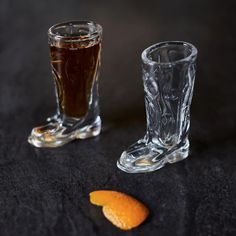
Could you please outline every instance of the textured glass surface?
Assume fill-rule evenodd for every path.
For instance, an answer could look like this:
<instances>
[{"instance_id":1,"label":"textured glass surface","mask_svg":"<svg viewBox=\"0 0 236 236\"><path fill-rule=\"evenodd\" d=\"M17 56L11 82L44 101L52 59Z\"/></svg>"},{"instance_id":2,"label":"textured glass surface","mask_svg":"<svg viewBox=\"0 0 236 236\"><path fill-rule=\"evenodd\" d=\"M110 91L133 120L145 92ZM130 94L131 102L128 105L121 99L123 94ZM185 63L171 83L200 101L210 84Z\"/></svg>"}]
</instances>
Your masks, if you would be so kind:
<instances>
[{"instance_id":1,"label":"textured glass surface","mask_svg":"<svg viewBox=\"0 0 236 236\"><path fill-rule=\"evenodd\" d=\"M55 87L57 102L57 113L52 117L48 118L46 124L33 129L28 139L29 143L37 147L56 147L61 146L75 139L83 139L99 135L101 128L101 120L99 114L98 85L98 79L100 64L102 27L92 21L73 21L55 25L50 28L48 32L48 41L50 52L51 66Z\"/></svg>"},{"instance_id":2,"label":"textured glass surface","mask_svg":"<svg viewBox=\"0 0 236 236\"><path fill-rule=\"evenodd\" d=\"M142 54L142 66L147 122L147 131L144 137L124 151L117 163L119 168L127 172L143 172L152 171L161 168L167 163L173 163L186 158L189 152L189 143L188 136L190 124L190 107L193 94L196 67L195 63L197 55L197 50L193 45L183 42L175 41L173 42L165 42L156 44L146 49Z\"/></svg>"}]
</instances>

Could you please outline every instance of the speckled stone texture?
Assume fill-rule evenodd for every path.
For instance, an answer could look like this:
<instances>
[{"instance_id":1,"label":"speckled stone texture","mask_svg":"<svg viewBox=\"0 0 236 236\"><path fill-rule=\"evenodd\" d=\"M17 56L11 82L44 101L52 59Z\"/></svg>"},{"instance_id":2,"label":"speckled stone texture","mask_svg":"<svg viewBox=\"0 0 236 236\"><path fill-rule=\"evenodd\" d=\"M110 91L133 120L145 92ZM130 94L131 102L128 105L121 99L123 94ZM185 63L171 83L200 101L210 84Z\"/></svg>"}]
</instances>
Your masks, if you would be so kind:
<instances>
[{"instance_id":1,"label":"speckled stone texture","mask_svg":"<svg viewBox=\"0 0 236 236\"><path fill-rule=\"evenodd\" d=\"M235 1L201 0L190 1L186 0L174 1L167 0L137 1L85 1L71 0L63 1L1 0L0 15L0 192L0 236L91 236L141 235L156 236L188 236L192 235L209 236L217 235L221 236L236 235L236 104L236 66ZM116 168L116 161L124 149L139 138L145 133L145 113L140 63L140 52L151 44L166 40L184 40L193 43L199 49L197 75L191 115L191 156L182 162L167 166L157 172L145 174L126 174ZM103 132L98 138L81 141L76 141L64 147L56 149L35 149L26 142L32 127L43 122L46 117L53 114L56 108L52 76L50 72L46 30L55 23L72 19L89 19L99 22L104 28L103 55L100 85L101 104L103 123ZM112 189L131 194L146 204L151 210L150 218L139 228L128 232L122 232L110 224L103 216L100 208L90 204L88 198L89 192L98 189Z\"/></svg>"}]
</instances>

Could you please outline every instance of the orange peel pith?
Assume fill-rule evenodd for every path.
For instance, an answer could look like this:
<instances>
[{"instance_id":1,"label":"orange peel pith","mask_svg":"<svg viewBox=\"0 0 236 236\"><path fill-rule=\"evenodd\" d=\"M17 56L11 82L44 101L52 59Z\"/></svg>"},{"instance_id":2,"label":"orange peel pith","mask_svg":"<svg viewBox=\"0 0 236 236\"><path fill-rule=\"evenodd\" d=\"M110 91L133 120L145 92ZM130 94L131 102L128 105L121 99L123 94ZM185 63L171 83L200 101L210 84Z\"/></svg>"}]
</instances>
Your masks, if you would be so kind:
<instances>
[{"instance_id":1,"label":"orange peel pith","mask_svg":"<svg viewBox=\"0 0 236 236\"><path fill-rule=\"evenodd\" d=\"M90 193L90 202L95 205L102 206L102 210L105 217L113 224L119 228L123 230L129 230L136 227L142 223L147 217L149 213L148 208L144 204L132 197L126 194L120 192L108 190L99 190Z\"/></svg>"}]
</instances>

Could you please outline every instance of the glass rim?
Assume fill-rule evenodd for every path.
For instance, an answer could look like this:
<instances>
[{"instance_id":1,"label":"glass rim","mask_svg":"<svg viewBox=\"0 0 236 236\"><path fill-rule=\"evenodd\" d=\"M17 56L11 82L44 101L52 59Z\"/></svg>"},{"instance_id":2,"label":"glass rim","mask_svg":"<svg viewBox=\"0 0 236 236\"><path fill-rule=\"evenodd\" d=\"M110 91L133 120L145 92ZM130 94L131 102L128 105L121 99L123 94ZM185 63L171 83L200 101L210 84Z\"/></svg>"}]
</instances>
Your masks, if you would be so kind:
<instances>
[{"instance_id":1,"label":"glass rim","mask_svg":"<svg viewBox=\"0 0 236 236\"><path fill-rule=\"evenodd\" d=\"M150 46L144 50L143 51L141 55L142 61L146 64L156 64L162 66L171 66L180 63L187 62L191 61L190 62L195 59L198 53L198 51L196 47L192 44L184 41L162 41L164 42L159 42ZM191 50L191 54L181 59L170 62L158 62L154 60L152 60L147 56L153 51L151 50L156 49L162 46L165 45L180 45L187 46L192 49Z\"/></svg>"},{"instance_id":2,"label":"glass rim","mask_svg":"<svg viewBox=\"0 0 236 236\"><path fill-rule=\"evenodd\" d=\"M48 37L49 37L55 40L65 40L76 41L80 42L81 41L85 41L94 39L102 35L102 26L99 24L93 21L87 20L73 20L71 21L67 21L55 24L51 26L48 30ZM53 30L57 27L65 25L71 25L69 24L75 25L75 24L79 25L86 24L94 25L96 30L92 33L85 35L83 35L83 37L76 36L70 35L72 36L66 36L58 34L53 32Z\"/></svg>"}]
</instances>

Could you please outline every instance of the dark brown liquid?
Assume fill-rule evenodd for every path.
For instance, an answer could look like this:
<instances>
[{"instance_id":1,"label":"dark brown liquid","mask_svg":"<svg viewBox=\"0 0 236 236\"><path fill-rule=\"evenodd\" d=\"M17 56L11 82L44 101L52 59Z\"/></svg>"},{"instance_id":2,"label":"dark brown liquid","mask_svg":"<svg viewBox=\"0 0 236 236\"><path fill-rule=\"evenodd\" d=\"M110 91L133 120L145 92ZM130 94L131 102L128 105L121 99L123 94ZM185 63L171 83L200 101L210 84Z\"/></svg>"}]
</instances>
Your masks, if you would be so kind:
<instances>
[{"instance_id":1,"label":"dark brown liquid","mask_svg":"<svg viewBox=\"0 0 236 236\"><path fill-rule=\"evenodd\" d=\"M93 83L95 79L98 65L99 65L100 55L99 57L101 44L98 43L89 47L79 47L79 45L63 43L62 47L50 46L51 60L51 64L54 75L57 88L57 92L58 96L60 112L69 117L74 117L78 118L84 116L88 112L89 104L89 100L91 95Z\"/></svg>"}]
</instances>

